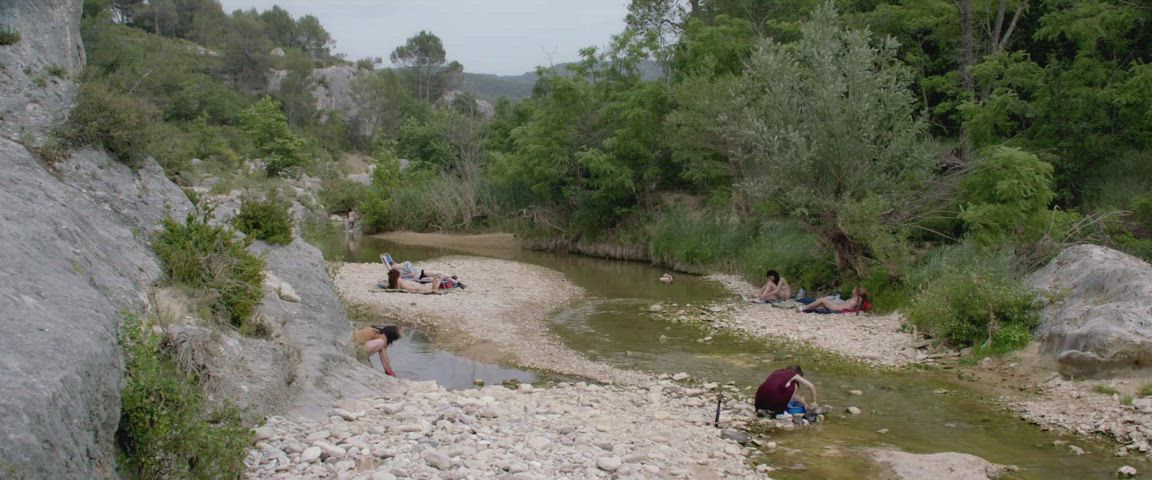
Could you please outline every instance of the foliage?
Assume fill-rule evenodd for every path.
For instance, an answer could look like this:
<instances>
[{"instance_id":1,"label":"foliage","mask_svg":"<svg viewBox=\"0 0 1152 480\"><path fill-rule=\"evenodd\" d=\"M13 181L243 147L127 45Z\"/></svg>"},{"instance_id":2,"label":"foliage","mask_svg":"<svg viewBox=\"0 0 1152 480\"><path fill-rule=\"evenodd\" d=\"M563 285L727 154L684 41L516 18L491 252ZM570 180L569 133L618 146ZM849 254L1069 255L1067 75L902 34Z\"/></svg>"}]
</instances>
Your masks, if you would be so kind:
<instances>
[{"instance_id":1,"label":"foliage","mask_svg":"<svg viewBox=\"0 0 1152 480\"><path fill-rule=\"evenodd\" d=\"M204 395L196 377L179 369L176 362L164 348L161 339L134 316L127 316L121 328L119 342L127 358L121 397L120 418L115 440L126 461L122 462L139 478L189 478L200 479L239 478L246 468L243 462L245 451L251 441L251 434L243 422L241 412L231 407L210 410L205 404Z\"/></svg>"},{"instance_id":2,"label":"foliage","mask_svg":"<svg viewBox=\"0 0 1152 480\"><path fill-rule=\"evenodd\" d=\"M241 113L243 128L250 136L258 154L264 159L268 176L289 175L304 163L304 154L305 142L289 129L286 117L277 101L266 96Z\"/></svg>"},{"instance_id":3,"label":"foliage","mask_svg":"<svg viewBox=\"0 0 1152 480\"><path fill-rule=\"evenodd\" d=\"M1110 385L1104 384L1097 384L1093 390L1097 393L1110 396L1113 395L1118 395L1121 393L1115 387Z\"/></svg>"},{"instance_id":4,"label":"foliage","mask_svg":"<svg viewBox=\"0 0 1152 480\"><path fill-rule=\"evenodd\" d=\"M922 125L914 119L914 98L907 86L911 73L895 58L895 44L888 40L874 46L867 32L846 29L829 3L802 26L802 38L788 45L765 39L753 55L737 93L736 103L744 106L737 119L728 122L731 144L729 157L737 177L744 180L736 186L749 197L779 202L796 215L806 219L836 257L839 269L863 274L868 259L882 259L901 235L898 223L884 214L897 204L908 206L915 193L923 187L930 165L923 149ZM873 218L850 218L853 212L881 213L877 224ZM867 232L845 227L848 222L871 224Z\"/></svg>"},{"instance_id":5,"label":"foliage","mask_svg":"<svg viewBox=\"0 0 1152 480\"><path fill-rule=\"evenodd\" d=\"M17 43L21 40L21 35L18 30L8 29L0 30L0 46L8 46L13 45Z\"/></svg>"},{"instance_id":6,"label":"foliage","mask_svg":"<svg viewBox=\"0 0 1152 480\"><path fill-rule=\"evenodd\" d=\"M1152 396L1152 383L1148 383L1141 386L1137 394L1140 398Z\"/></svg>"},{"instance_id":7,"label":"foliage","mask_svg":"<svg viewBox=\"0 0 1152 480\"><path fill-rule=\"evenodd\" d=\"M361 183L343 178L327 179L322 183L318 196L327 213L345 213L353 210L357 210L360 203L368 194L369 187Z\"/></svg>"},{"instance_id":8,"label":"foliage","mask_svg":"<svg viewBox=\"0 0 1152 480\"><path fill-rule=\"evenodd\" d=\"M1048 208L1055 195L1052 189L1052 166L1039 160L1037 156L1016 148L1008 147L993 148L976 166L971 176L967 178L964 187L967 202L960 216L970 227L974 240L986 245L1013 243L1021 245L1035 241L1055 228L1066 231L1075 218L1072 214L1052 211Z\"/></svg>"},{"instance_id":9,"label":"foliage","mask_svg":"<svg viewBox=\"0 0 1152 480\"><path fill-rule=\"evenodd\" d=\"M989 353L1000 353L1020 348L1029 342L1031 329L1039 323L1039 316L1033 304L1034 295L1022 286L1022 281L1013 269L1013 254L1009 251L982 253L970 247L948 247L934 253L928 263L911 281L918 281L913 300L906 313L909 321L936 337L946 339L960 346L976 346Z\"/></svg>"},{"instance_id":10,"label":"foliage","mask_svg":"<svg viewBox=\"0 0 1152 480\"><path fill-rule=\"evenodd\" d=\"M242 204L232 222L236 229L244 233L249 237L265 241L271 244L289 244L292 240L292 226L293 222L288 203L278 199L270 198L263 200L248 198Z\"/></svg>"},{"instance_id":11,"label":"foliage","mask_svg":"<svg viewBox=\"0 0 1152 480\"><path fill-rule=\"evenodd\" d=\"M155 137L154 125L159 122L159 112L147 102L116 92L103 83L89 82L81 88L77 102L58 134L73 146L94 146L104 148L117 157L120 161L132 166L138 166L149 154L147 147L159 139Z\"/></svg>"},{"instance_id":12,"label":"foliage","mask_svg":"<svg viewBox=\"0 0 1152 480\"><path fill-rule=\"evenodd\" d=\"M264 260L248 252L246 248L250 240L241 241L231 232L223 227L210 224L213 208L209 206L197 206L196 210L189 213L183 224L167 217L162 223L164 228L153 241L153 247L163 264L164 271L169 282L194 288L204 293L212 313L216 318L244 330L263 297L262 286L264 274Z\"/></svg>"},{"instance_id":13,"label":"foliage","mask_svg":"<svg viewBox=\"0 0 1152 480\"><path fill-rule=\"evenodd\" d=\"M390 60L400 68L408 82L412 95L426 102L434 102L449 87L454 79L463 69L462 65L455 61L446 64L446 54L441 39L433 33L423 30L409 38L404 45L399 46L390 54Z\"/></svg>"},{"instance_id":14,"label":"foliage","mask_svg":"<svg viewBox=\"0 0 1152 480\"><path fill-rule=\"evenodd\" d=\"M371 185L366 194L360 202L360 222L365 233L372 233L387 230L392 224L391 208L395 203L393 199L393 190L402 184L399 161L389 149L382 145L378 145L374 157L377 167L373 170Z\"/></svg>"}]
</instances>

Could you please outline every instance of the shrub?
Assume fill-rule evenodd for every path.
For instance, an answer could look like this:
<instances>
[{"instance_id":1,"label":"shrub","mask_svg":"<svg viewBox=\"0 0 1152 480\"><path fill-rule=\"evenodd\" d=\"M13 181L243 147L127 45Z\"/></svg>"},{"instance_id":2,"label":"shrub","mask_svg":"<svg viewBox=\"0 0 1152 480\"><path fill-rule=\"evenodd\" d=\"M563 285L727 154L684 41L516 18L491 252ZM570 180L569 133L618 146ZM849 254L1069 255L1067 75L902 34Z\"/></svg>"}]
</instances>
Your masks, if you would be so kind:
<instances>
[{"instance_id":1,"label":"shrub","mask_svg":"<svg viewBox=\"0 0 1152 480\"><path fill-rule=\"evenodd\" d=\"M1152 396L1152 383L1144 384L1138 391L1138 397L1145 397Z\"/></svg>"},{"instance_id":2,"label":"shrub","mask_svg":"<svg viewBox=\"0 0 1152 480\"><path fill-rule=\"evenodd\" d=\"M1042 161L1034 154L1013 147L995 147L977 163L974 172L964 183L965 195L967 202L960 216L970 227L974 239L986 246L1011 241L1018 245L1036 241L1054 230L1066 230L1074 220L1069 218L1072 214L1050 210L1049 205L1055 197L1052 178L1053 168L1051 164Z\"/></svg>"},{"instance_id":3,"label":"shrub","mask_svg":"<svg viewBox=\"0 0 1152 480\"><path fill-rule=\"evenodd\" d=\"M324 181L318 194L319 199L328 213L342 213L357 209L360 204L367 196L369 187L361 183L343 178L335 178Z\"/></svg>"},{"instance_id":4,"label":"shrub","mask_svg":"<svg viewBox=\"0 0 1152 480\"><path fill-rule=\"evenodd\" d=\"M239 211L233 220L233 225L250 237L268 242L272 244L289 244L292 240L292 221L288 203L274 199L261 200L247 199L243 203Z\"/></svg>"},{"instance_id":5,"label":"shrub","mask_svg":"<svg viewBox=\"0 0 1152 480\"><path fill-rule=\"evenodd\" d=\"M45 71L50 75L59 78L65 78L67 75L67 70L63 67L59 65L50 65Z\"/></svg>"},{"instance_id":6,"label":"shrub","mask_svg":"<svg viewBox=\"0 0 1152 480\"><path fill-rule=\"evenodd\" d=\"M1104 395L1119 395L1120 392L1114 387L1110 385L1102 384L1098 384L1093 389L1096 393Z\"/></svg>"},{"instance_id":7,"label":"shrub","mask_svg":"<svg viewBox=\"0 0 1152 480\"><path fill-rule=\"evenodd\" d=\"M21 39L21 35L18 31L12 30L0 30L0 46L5 46L12 45L18 43Z\"/></svg>"},{"instance_id":8,"label":"shrub","mask_svg":"<svg viewBox=\"0 0 1152 480\"><path fill-rule=\"evenodd\" d=\"M966 247L946 247L916 273L908 277L910 282L921 281L907 313L907 318L914 324L935 336L961 346L974 345L988 353L1000 353L1020 348L1029 343L1031 330L1038 324L1039 317L1033 305L1034 294L1022 286L1022 281L1013 269L1013 254L1009 250L981 255L970 255L974 249Z\"/></svg>"},{"instance_id":9,"label":"shrub","mask_svg":"<svg viewBox=\"0 0 1152 480\"><path fill-rule=\"evenodd\" d=\"M146 149L153 141L154 133L152 126L160 120L155 108L146 102L114 91L102 83L86 83L81 89L76 106L71 112L62 129L58 132L60 137L74 146L95 146L104 148L116 156L120 161L136 167L147 156Z\"/></svg>"},{"instance_id":10,"label":"shrub","mask_svg":"<svg viewBox=\"0 0 1152 480\"><path fill-rule=\"evenodd\" d=\"M209 224L212 208L197 206L196 210L190 213L183 224L167 217L163 222L163 229L152 244L163 265L169 282L190 286L205 293L210 310L215 317L243 330L262 299L262 289L264 260L246 251L247 241L239 241L233 233L222 227Z\"/></svg>"},{"instance_id":11,"label":"shrub","mask_svg":"<svg viewBox=\"0 0 1152 480\"><path fill-rule=\"evenodd\" d=\"M194 376L179 369L176 362L164 350L159 336L144 328L136 317L130 315L125 321L119 336L120 345L127 355L126 369L121 394L121 416L115 438L124 458L123 463L139 478L194 478L198 479L239 478L245 469L243 461L246 447L251 443L250 433L244 424L240 410L228 406L212 411L205 407L202 389Z\"/></svg>"}]
</instances>

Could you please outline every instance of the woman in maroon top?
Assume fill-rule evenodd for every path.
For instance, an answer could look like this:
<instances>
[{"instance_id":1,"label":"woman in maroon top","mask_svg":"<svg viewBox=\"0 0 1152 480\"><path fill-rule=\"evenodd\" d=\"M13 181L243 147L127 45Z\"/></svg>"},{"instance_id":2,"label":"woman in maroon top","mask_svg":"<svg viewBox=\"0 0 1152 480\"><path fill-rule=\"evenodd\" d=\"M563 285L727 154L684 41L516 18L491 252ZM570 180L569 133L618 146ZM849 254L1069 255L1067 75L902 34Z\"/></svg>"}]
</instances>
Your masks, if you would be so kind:
<instances>
[{"instance_id":1,"label":"woman in maroon top","mask_svg":"<svg viewBox=\"0 0 1152 480\"><path fill-rule=\"evenodd\" d=\"M792 365L786 368L777 370L771 373L758 389L755 398L755 410L764 410L776 414L785 412L789 402L793 399L798 388L797 383L805 385L811 394L811 404L805 406L811 408L817 407L816 390L813 384L804 378L802 369L797 365Z\"/></svg>"}]
</instances>

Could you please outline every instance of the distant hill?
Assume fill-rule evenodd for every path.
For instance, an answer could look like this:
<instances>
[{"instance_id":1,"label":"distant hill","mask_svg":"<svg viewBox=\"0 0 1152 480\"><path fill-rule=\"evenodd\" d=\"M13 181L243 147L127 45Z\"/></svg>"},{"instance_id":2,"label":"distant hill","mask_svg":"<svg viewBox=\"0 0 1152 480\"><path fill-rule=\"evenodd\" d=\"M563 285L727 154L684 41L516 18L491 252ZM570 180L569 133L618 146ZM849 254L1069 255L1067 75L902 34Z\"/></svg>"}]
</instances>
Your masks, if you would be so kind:
<instances>
[{"instance_id":1,"label":"distant hill","mask_svg":"<svg viewBox=\"0 0 1152 480\"><path fill-rule=\"evenodd\" d=\"M538 77L535 71L517 75L500 75L462 72L459 76L459 89L470 92L478 98L494 103L500 97L506 97L513 101L517 101L530 96ZM657 63L650 61L645 61L640 66L643 78L648 80L660 78L661 72ZM552 68L564 75L569 74L568 64L559 64Z\"/></svg>"}]
</instances>

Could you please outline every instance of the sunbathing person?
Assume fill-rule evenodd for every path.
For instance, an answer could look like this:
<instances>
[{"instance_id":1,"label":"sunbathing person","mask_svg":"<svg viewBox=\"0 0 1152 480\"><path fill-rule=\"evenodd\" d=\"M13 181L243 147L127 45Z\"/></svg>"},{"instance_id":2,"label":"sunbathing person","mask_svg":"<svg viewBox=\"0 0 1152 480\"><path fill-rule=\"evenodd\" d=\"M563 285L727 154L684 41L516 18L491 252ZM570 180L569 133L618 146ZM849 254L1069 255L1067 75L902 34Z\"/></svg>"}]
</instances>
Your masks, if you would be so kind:
<instances>
[{"instance_id":1,"label":"sunbathing person","mask_svg":"<svg viewBox=\"0 0 1152 480\"><path fill-rule=\"evenodd\" d=\"M400 327L393 325L387 325L385 326L372 326L363 328L355 332L353 339L362 354L366 354L369 360L372 354L377 354L379 358L381 365L387 375L395 377L386 348L401 337Z\"/></svg>"},{"instance_id":2,"label":"sunbathing person","mask_svg":"<svg viewBox=\"0 0 1152 480\"><path fill-rule=\"evenodd\" d=\"M820 298L805 306L799 308L802 313L841 313L847 311L853 311L857 312L870 310L871 306L868 300L868 292L860 287L854 287L852 291L852 296L847 299L837 300L826 297Z\"/></svg>"},{"instance_id":3,"label":"sunbathing person","mask_svg":"<svg viewBox=\"0 0 1152 480\"><path fill-rule=\"evenodd\" d=\"M769 270L766 274L767 278L767 282L760 290L752 301L757 303L781 301L790 299L792 294L789 284L779 274L776 270Z\"/></svg>"},{"instance_id":4,"label":"sunbathing person","mask_svg":"<svg viewBox=\"0 0 1152 480\"><path fill-rule=\"evenodd\" d=\"M439 275L435 276L430 283L425 284L420 282L401 278L401 274L399 266L395 266L388 271L388 277L387 288L404 290L417 293L432 293L440 290L443 278Z\"/></svg>"},{"instance_id":5,"label":"sunbathing person","mask_svg":"<svg viewBox=\"0 0 1152 480\"><path fill-rule=\"evenodd\" d=\"M386 253L380 256L382 262L390 269L398 269L400 272L400 278L425 284L432 283L435 278L440 277L442 283L441 288L465 288L464 284L458 280L457 276L443 273L429 271L416 267L409 261L400 262L394 261L390 254Z\"/></svg>"}]
</instances>

